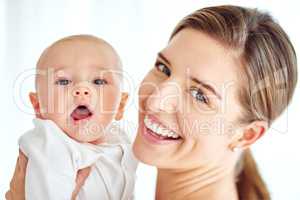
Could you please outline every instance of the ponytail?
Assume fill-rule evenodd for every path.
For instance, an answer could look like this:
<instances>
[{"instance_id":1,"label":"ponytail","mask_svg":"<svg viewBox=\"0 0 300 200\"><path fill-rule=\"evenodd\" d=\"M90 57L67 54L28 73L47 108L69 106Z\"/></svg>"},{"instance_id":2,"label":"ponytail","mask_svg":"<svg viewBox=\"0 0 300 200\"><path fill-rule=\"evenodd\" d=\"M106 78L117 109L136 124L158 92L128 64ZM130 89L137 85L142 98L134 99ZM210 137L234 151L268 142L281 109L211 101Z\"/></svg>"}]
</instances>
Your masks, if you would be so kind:
<instances>
[{"instance_id":1,"label":"ponytail","mask_svg":"<svg viewBox=\"0 0 300 200\"><path fill-rule=\"evenodd\" d=\"M254 159L250 150L251 149L246 149L241 158L242 165L242 169L237 178L237 182L236 184L238 192L239 198L241 200L269 200L271 199L267 187L262 178L256 165L256 163Z\"/></svg>"}]
</instances>

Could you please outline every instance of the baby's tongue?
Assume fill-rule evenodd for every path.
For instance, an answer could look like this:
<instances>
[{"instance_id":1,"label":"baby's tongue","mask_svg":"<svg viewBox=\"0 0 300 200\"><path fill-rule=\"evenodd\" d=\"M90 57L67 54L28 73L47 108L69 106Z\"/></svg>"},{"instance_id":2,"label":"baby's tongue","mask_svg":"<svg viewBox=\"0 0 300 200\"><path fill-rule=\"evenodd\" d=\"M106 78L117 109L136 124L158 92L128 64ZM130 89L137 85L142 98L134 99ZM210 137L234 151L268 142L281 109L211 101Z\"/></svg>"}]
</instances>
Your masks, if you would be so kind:
<instances>
[{"instance_id":1,"label":"baby's tongue","mask_svg":"<svg viewBox=\"0 0 300 200\"><path fill-rule=\"evenodd\" d=\"M83 106L79 106L71 113L71 117L75 120L81 120L89 117L90 115L91 117L91 113L87 107Z\"/></svg>"}]
</instances>

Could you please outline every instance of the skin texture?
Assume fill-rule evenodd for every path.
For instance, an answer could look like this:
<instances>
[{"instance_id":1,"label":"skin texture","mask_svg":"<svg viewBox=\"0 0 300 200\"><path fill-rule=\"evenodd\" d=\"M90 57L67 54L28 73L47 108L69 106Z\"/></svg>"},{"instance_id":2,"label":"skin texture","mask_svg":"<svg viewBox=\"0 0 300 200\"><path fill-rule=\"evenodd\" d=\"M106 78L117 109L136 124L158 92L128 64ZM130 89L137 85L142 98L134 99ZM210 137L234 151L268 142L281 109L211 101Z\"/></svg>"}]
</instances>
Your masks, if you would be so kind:
<instances>
[{"instance_id":1,"label":"skin texture","mask_svg":"<svg viewBox=\"0 0 300 200\"><path fill-rule=\"evenodd\" d=\"M102 40L81 36L58 42L48 48L42 55L38 62L37 66L38 74L36 79L37 93L31 93L30 98L36 113L41 118L53 120L60 128L72 138L80 142L102 142L106 127L114 118L118 119L121 117L128 94L120 92L120 83L121 75L119 58L113 49ZM82 104L87 105L94 114L88 121L84 120L74 124L70 115L77 106ZM67 85L58 84L57 81L70 81ZM94 83L95 80L107 82L99 85Z\"/></svg>"},{"instance_id":2,"label":"skin texture","mask_svg":"<svg viewBox=\"0 0 300 200\"><path fill-rule=\"evenodd\" d=\"M88 142L94 144L98 144L105 141L105 129L113 119L118 120L122 118L128 95L127 93L122 93L120 89L121 79L121 63L118 56L114 50L109 44L102 40L92 36L83 35L68 37L53 44L44 51L37 64L36 93L30 92L29 97L36 114L36 118L50 119L56 123L68 136L80 142ZM10 189L6 194L6 199L11 200L25 200L25 176L27 161L26 156L20 151L14 174L10 185ZM93 113L93 116L88 120L78 123L74 123L70 115L74 109L81 104L87 105ZM90 172L90 167L78 171L76 182L76 187L73 193L72 199L76 199L75 198ZM66 85L56 83L62 80L70 80L70 83ZM95 84L95 80L103 84Z\"/></svg>"},{"instance_id":3,"label":"skin texture","mask_svg":"<svg viewBox=\"0 0 300 200\"><path fill-rule=\"evenodd\" d=\"M238 198L235 186L234 166L238 160L243 149L247 148L263 135L268 127L265 121L256 121L250 124L244 125L237 124L236 121L241 113L241 108L236 96L236 91L239 86L238 77L240 64L238 60L238 53L229 50L208 36L198 31L186 29L179 32L161 52L168 62L160 56L156 65L146 76L140 87L139 94L139 129L133 147L134 154L140 161L158 168L156 199L172 200L179 199L230 199L234 200ZM143 135L144 125L143 121L146 114L155 116L158 121L181 136L181 140L165 144L154 144L145 139ZM191 80L191 75L199 80L212 86L218 93L221 99L203 85ZM202 96L208 99L208 103L204 102ZM235 147L240 149L236 152L232 151ZM166 66L168 69L170 73L166 73ZM199 95L199 88L203 94ZM195 90L198 94L196 99Z\"/></svg>"},{"instance_id":4,"label":"skin texture","mask_svg":"<svg viewBox=\"0 0 300 200\"><path fill-rule=\"evenodd\" d=\"M236 122L240 115L242 109L237 98L237 90L240 86L238 76L239 63L237 53L229 50L208 36L192 29L184 29L178 33L160 53L154 68L147 74L141 85L139 92L140 99L139 128L133 147L134 154L141 162L158 167L157 192L156 199L237 199L237 195L234 182L234 168L242 151L233 152L232 148L237 147L244 150L263 135L267 123L258 121L244 127ZM145 130L143 121L146 114L153 116L162 124L180 135L182 139L164 144L157 144L150 141L144 135ZM202 82L212 86L220 98L204 86L191 79L191 77L196 78ZM196 89L198 96L194 95Z\"/></svg>"}]
</instances>

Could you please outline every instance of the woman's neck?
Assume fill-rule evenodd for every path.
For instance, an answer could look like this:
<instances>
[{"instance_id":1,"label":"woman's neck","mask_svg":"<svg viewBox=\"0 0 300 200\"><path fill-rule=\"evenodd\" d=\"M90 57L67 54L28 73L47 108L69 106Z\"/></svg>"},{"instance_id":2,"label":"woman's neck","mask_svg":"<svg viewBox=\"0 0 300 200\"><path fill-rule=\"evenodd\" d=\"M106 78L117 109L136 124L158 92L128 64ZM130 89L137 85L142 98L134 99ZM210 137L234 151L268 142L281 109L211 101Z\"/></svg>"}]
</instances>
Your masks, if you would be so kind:
<instances>
[{"instance_id":1,"label":"woman's neck","mask_svg":"<svg viewBox=\"0 0 300 200\"><path fill-rule=\"evenodd\" d=\"M178 170L162 169L158 169L157 181L156 196L156 200L171 200L180 199L191 200L195 199L197 200L201 199L206 200L206 199L213 200L224 200L222 199L238 200L237 190L236 189L233 170L216 168L196 168L189 170Z\"/></svg>"}]
</instances>

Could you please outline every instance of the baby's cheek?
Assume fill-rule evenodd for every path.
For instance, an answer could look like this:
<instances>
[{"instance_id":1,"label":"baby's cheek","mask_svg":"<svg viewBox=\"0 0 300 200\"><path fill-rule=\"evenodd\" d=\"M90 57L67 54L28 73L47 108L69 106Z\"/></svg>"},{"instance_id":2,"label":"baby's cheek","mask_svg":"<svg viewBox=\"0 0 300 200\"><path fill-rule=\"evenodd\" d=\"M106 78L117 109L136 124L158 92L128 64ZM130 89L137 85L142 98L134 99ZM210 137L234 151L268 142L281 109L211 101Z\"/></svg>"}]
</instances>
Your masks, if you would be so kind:
<instances>
[{"instance_id":1,"label":"baby's cheek","mask_svg":"<svg viewBox=\"0 0 300 200\"><path fill-rule=\"evenodd\" d=\"M71 102L69 94L71 94L66 90L68 89L63 89L62 88L55 90L55 91L53 99L53 105L55 112L59 113L60 114L66 114L68 110L68 106Z\"/></svg>"},{"instance_id":2,"label":"baby's cheek","mask_svg":"<svg viewBox=\"0 0 300 200\"><path fill-rule=\"evenodd\" d=\"M114 114L116 111L118 107L120 99L120 91L117 89L113 87L108 87L104 89L103 88L102 94L103 95L99 96L98 107L99 108L98 110L100 114Z\"/></svg>"},{"instance_id":3,"label":"baby's cheek","mask_svg":"<svg viewBox=\"0 0 300 200\"><path fill-rule=\"evenodd\" d=\"M59 90L47 90L49 91L44 91L40 93L40 101L42 112L42 113L55 114L63 114L67 112L68 98L67 94L63 91Z\"/></svg>"}]
</instances>

